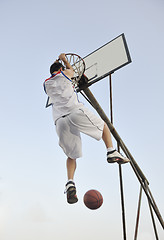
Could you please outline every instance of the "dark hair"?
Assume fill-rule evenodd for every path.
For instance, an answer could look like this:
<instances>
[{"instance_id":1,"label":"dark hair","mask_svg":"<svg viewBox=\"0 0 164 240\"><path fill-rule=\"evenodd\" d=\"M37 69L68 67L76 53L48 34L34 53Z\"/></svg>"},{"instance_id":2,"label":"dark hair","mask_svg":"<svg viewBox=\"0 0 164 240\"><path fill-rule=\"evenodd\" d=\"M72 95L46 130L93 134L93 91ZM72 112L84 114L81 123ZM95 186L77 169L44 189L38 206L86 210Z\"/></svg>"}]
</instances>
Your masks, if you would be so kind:
<instances>
[{"instance_id":1,"label":"dark hair","mask_svg":"<svg viewBox=\"0 0 164 240\"><path fill-rule=\"evenodd\" d=\"M62 66L62 70L64 70L64 66L59 62L54 62L50 67L50 71L51 75L54 71L58 71Z\"/></svg>"}]
</instances>

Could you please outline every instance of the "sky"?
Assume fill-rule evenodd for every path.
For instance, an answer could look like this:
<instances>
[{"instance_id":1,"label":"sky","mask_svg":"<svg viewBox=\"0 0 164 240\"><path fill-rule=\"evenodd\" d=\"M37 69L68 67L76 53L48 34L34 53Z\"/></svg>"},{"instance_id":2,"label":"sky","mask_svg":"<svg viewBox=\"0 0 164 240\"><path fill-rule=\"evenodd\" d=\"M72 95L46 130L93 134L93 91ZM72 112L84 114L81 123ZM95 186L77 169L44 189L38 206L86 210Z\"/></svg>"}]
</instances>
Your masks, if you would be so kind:
<instances>
[{"instance_id":1,"label":"sky","mask_svg":"<svg viewBox=\"0 0 164 240\"><path fill-rule=\"evenodd\" d=\"M83 147L83 157L77 160L77 167L75 179L79 201L73 205L68 205L64 193L66 179L66 157L58 144L58 140L52 118L51 108L45 109L46 97L42 85L44 80L49 77L49 67L60 53L74 52L83 57L105 44L124 32L132 60L130 64L120 69L112 75L114 126L145 175L149 182L149 186L161 214L164 219L164 190L162 186L164 165L163 149L164 119L164 110L163 106L164 98L163 63L164 49L163 45L164 39L163 25L164 21L164 2L160 0L120 0L84 1L20 0L0 0L0 24L1 42L0 46L1 88L0 100L1 118L0 131L1 135L0 142L1 149L0 154L0 240L47 240L58 239L63 240L116 239L123 239L121 213L120 193L118 164L109 165L106 160L106 150L103 142L82 135ZM122 167L125 203L127 239L133 239L135 226L140 185L130 165L126 164ZM138 240L155 239L147 198L143 192L141 207L141 213L138 236ZM109 107L109 82L107 77L90 87L90 89L108 116L110 112ZM100 209L92 211L86 208L83 202L83 196L89 189L95 189L101 192L104 201ZM155 216L158 233L160 239L164 238L164 232L158 220ZM89 108L94 111L80 94L80 100ZM117 146L114 138L113 145Z\"/></svg>"}]
</instances>

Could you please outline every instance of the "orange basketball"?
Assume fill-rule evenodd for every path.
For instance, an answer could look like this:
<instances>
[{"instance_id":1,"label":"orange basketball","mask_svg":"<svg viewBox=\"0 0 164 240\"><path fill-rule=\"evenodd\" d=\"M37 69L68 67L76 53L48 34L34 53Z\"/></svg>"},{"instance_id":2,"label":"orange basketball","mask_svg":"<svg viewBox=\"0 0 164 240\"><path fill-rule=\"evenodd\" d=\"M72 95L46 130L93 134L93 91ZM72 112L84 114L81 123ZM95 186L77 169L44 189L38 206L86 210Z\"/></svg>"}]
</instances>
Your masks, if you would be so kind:
<instances>
[{"instance_id":1,"label":"orange basketball","mask_svg":"<svg viewBox=\"0 0 164 240\"><path fill-rule=\"evenodd\" d=\"M83 199L84 203L86 206L87 207L92 210L97 209L101 206L103 202L103 198L100 192L96 190L90 190L86 192Z\"/></svg>"}]
</instances>

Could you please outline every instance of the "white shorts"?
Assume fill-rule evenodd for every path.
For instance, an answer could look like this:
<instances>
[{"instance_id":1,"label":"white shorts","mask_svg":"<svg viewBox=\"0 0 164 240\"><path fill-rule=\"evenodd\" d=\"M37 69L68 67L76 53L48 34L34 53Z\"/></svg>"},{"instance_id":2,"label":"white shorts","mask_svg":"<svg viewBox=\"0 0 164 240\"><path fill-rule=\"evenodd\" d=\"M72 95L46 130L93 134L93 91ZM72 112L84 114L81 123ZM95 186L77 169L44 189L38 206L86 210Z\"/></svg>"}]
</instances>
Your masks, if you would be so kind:
<instances>
[{"instance_id":1,"label":"white shorts","mask_svg":"<svg viewBox=\"0 0 164 240\"><path fill-rule=\"evenodd\" d=\"M78 158L82 156L82 146L80 132L81 132L90 136L96 139L96 140L100 140L102 137L104 125L104 121L91 112L86 108L82 107L84 108L78 109L76 111L64 117L59 118L56 122L56 131L58 135L59 139L59 144L60 146L63 150L66 155L71 158L74 159Z\"/></svg>"}]
</instances>

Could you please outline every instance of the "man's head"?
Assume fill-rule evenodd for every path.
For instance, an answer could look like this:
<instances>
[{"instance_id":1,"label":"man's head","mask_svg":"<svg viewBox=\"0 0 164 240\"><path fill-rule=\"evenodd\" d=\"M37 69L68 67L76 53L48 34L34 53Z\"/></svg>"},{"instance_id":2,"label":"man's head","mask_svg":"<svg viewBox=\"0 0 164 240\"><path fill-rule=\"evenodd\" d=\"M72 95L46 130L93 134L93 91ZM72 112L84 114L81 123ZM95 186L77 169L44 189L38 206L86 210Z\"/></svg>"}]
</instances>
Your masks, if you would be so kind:
<instances>
[{"instance_id":1,"label":"man's head","mask_svg":"<svg viewBox=\"0 0 164 240\"><path fill-rule=\"evenodd\" d=\"M56 71L59 71L60 69L64 70L64 66L58 61L55 61L50 67L50 72L51 74Z\"/></svg>"}]
</instances>

